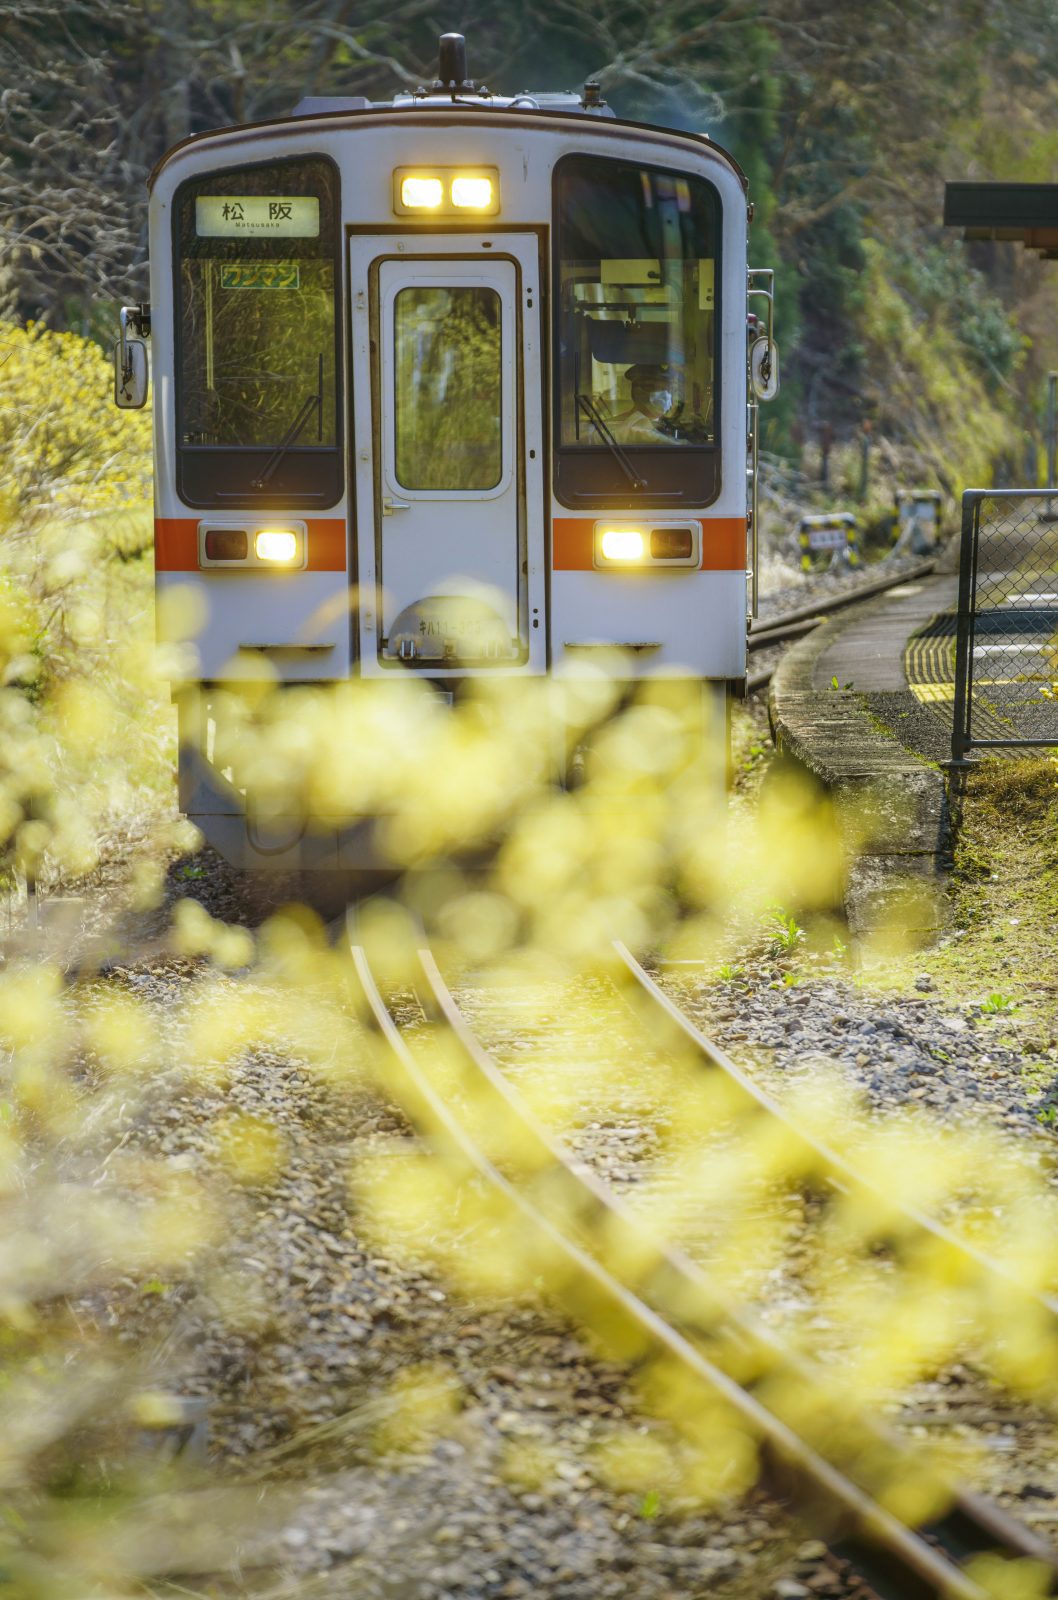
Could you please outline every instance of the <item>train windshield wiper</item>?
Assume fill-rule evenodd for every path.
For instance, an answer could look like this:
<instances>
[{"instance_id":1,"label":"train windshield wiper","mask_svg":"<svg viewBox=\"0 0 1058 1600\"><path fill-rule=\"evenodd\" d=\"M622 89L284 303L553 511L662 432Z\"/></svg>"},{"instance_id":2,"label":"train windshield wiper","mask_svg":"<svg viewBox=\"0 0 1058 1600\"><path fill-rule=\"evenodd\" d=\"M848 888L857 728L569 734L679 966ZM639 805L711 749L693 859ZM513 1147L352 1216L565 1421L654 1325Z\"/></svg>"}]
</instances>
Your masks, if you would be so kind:
<instances>
[{"instance_id":1,"label":"train windshield wiper","mask_svg":"<svg viewBox=\"0 0 1058 1600\"><path fill-rule=\"evenodd\" d=\"M632 486L637 489L647 488L647 481L638 474L626 453L617 441L589 395L578 393L575 398L579 410L583 411L616 460Z\"/></svg>"},{"instance_id":2,"label":"train windshield wiper","mask_svg":"<svg viewBox=\"0 0 1058 1600\"><path fill-rule=\"evenodd\" d=\"M251 488L260 489L266 487L287 452L300 436L315 410L317 414L317 439L322 443L323 429L323 377L324 357L321 352L318 356L318 378L316 391L306 396L292 424L258 476L251 483Z\"/></svg>"}]
</instances>

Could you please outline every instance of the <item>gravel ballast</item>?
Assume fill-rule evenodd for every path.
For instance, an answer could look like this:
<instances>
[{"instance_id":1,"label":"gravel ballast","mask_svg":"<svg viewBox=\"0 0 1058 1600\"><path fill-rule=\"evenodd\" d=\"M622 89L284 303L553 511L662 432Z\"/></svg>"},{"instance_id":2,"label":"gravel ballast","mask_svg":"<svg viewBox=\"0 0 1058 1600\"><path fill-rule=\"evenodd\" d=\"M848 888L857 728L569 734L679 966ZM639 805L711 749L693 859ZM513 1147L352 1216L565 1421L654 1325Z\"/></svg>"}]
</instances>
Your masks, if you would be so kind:
<instances>
[{"instance_id":1,"label":"gravel ballast","mask_svg":"<svg viewBox=\"0 0 1058 1600\"><path fill-rule=\"evenodd\" d=\"M402 1117L357 1070L332 1075L280 1046L245 1051L215 1083L180 1070L187 1017L206 974L200 962L155 956L112 964L102 986L124 988L148 1008L171 1063L107 1138L118 1137L124 1163L152 1156L197 1179L224 1210L225 1234L185 1278L150 1287L130 1279L84 1298L78 1313L153 1358L157 1386L209 1401L210 1459L234 1481L264 1482L272 1513L220 1530L231 1538L229 1557L242 1569L301 1579L326 1571L329 1595L451 1597L545 1594L565 1597L766 1594L805 1539L758 1495L706 1515L664 1475L657 1488L614 1489L600 1464L615 1437L645 1437L663 1462L677 1448L667 1429L642 1416L621 1369L594 1357L585 1341L559 1318L530 1302L468 1305L425 1263L390 1253L349 1179L370 1159L398 1160L418 1145ZM217 1162L217 1125L236 1114L277 1129L283 1151L273 1178L232 1186ZM388 1423L408 1375L445 1396L436 1421L393 1444ZM208 975L235 1000L251 978Z\"/></svg>"},{"instance_id":2,"label":"gravel ballast","mask_svg":"<svg viewBox=\"0 0 1058 1600\"><path fill-rule=\"evenodd\" d=\"M306 1053L279 1033L234 1054L226 1073L204 1076L188 1054L188 1017L204 987L235 1004L266 981L253 972L220 975L201 959L171 954L170 923L175 902L190 895L217 918L254 927L302 884L248 885L207 851L172 867L161 907L115 916L124 885L120 868L82 886L81 936L61 948L73 1007L79 971L99 993L130 993L147 1009L165 1064L110 1123L92 1183L120 1186L140 1155L201 1184L224 1218L224 1229L189 1270L149 1284L132 1275L77 1300L86 1329L108 1330L148 1365L157 1387L208 1401L210 1468L228 1483L264 1487L264 1514L227 1524L224 1571L210 1568L211 1593L299 1592L368 1600L626 1596L654 1600L791 1600L858 1593L823 1563L823 1550L758 1491L703 1512L679 1491L676 1437L642 1413L627 1372L601 1358L541 1297L470 1302L432 1265L428 1249L398 1249L357 1180L362 1171L423 1154L411 1128L368 1069L366 1042L352 1026L336 1026L328 1050ZM1050 1166L1054 1140L1037 1122L1040 1074L1053 1076L1055 1042L935 999L928 987L901 999L868 991L839 969L787 986L784 963L752 959L726 984L662 971L661 980L687 1012L778 1095L813 1079L823 1062L857 1086L878 1118L915 1106L971 1126L984 1119L1026 1141L1041 1169ZM550 1005L534 997L529 1020L471 982L459 997L513 1076L531 1082L546 1038L555 1082L616 1051L616 1072L586 1076L570 1139L576 1154L628 1198L648 1189L668 1132L651 1082L658 1060L629 1019L617 1038L588 1034L569 1019L569 990L556 984ZM1045 1530L1058 1514L1058 1470L1047 1420L998 1398L971 1367L954 1367L892 1401L893 1416L912 1431L963 1427L987 1449L980 1481ZM235 1117L272 1130L276 1156L268 1172L234 1177L219 1132ZM603 1462L614 1438L645 1440L660 1463L657 1482L618 1487ZM770 1283L776 1320L812 1315L789 1274ZM772 613L809 598L809 586L771 600ZM425 1397L424 1412L403 1425L408 1392ZM810 587L821 594L864 580L859 574ZM85 1093L93 1093L92 1062L85 1064Z\"/></svg>"}]
</instances>

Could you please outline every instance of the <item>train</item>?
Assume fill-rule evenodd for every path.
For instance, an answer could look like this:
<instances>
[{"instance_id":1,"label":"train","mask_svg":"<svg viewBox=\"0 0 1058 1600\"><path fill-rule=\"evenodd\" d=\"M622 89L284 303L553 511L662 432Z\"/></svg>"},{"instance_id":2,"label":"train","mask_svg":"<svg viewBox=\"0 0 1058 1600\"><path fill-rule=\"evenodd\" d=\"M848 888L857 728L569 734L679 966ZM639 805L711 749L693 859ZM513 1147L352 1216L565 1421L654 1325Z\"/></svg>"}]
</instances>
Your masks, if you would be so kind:
<instances>
[{"instance_id":1,"label":"train","mask_svg":"<svg viewBox=\"0 0 1058 1600\"><path fill-rule=\"evenodd\" d=\"M192 592L200 621L171 668L178 720L180 808L235 867L358 869L373 846L363 828L302 814L255 821L253 799L214 759L225 696L268 673L281 686L418 678L449 700L480 676L520 679L579 670L618 651L630 685L657 677L694 684L706 726L726 726L724 708L745 682L747 619L755 609L757 416L778 385L772 272L747 265L752 204L737 160L707 135L619 118L594 80L578 91L495 94L469 77L464 37L442 36L436 81L382 104L360 97L307 97L288 116L191 135L167 152L149 177L150 301L122 307L114 355L116 404L154 407L156 584L160 639L165 643L172 591Z\"/></svg>"}]
</instances>

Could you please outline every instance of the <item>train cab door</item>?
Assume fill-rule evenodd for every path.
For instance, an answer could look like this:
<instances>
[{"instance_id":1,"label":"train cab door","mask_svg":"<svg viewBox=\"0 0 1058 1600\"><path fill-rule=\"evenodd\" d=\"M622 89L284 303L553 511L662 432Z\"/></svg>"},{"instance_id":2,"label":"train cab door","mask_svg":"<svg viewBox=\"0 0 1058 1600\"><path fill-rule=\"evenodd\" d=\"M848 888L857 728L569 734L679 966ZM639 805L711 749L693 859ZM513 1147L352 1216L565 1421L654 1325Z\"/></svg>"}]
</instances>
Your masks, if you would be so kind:
<instances>
[{"instance_id":1,"label":"train cab door","mask_svg":"<svg viewBox=\"0 0 1058 1600\"><path fill-rule=\"evenodd\" d=\"M535 235L353 237L350 250L353 351L352 376L360 671L369 677L410 669L445 678L486 670L541 672L546 664L546 645L539 255Z\"/></svg>"}]
</instances>

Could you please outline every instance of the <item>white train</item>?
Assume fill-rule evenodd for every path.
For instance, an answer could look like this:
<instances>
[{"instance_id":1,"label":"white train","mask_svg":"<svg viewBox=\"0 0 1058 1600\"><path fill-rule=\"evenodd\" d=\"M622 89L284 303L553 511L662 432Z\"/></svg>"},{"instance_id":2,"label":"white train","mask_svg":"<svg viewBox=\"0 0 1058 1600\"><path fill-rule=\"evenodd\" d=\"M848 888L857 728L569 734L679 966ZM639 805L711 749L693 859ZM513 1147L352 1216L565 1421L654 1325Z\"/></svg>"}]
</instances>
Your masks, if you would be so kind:
<instances>
[{"instance_id":1,"label":"white train","mask_svg":"<svg viewBox=\"0 0 1058 1600\"><path fill-rule=\"evenodd\" d=\"M420 676L448 695L475 675L535 676L562 670L616 644L628 652L631 674L692 678L717 705L745 678L746 622L753 576L756 404L777 386L770 273L747 272L747 184L735 160L706 137L617 119L591 82L582 93L494 96L468 79L463 38L446 34L434 86L380 105L360 98L304 100L290 117L192 136L167 153L150 178L151 304L125 308L115 359L117 404L144 405L148 393L145 336L151 336L154 392L157 592L191 586L203 601L195 671L172 686L180 714L180 802L211 843L237 865L356 867L363 864L364 830L327 827L326 819L272 819L266 839L247 817L249 799L210 762L217 687L259 676L262 655L284 684ZM747 346L747 313L756 294L765 312Z\"/></svg>"}]
</instances>

